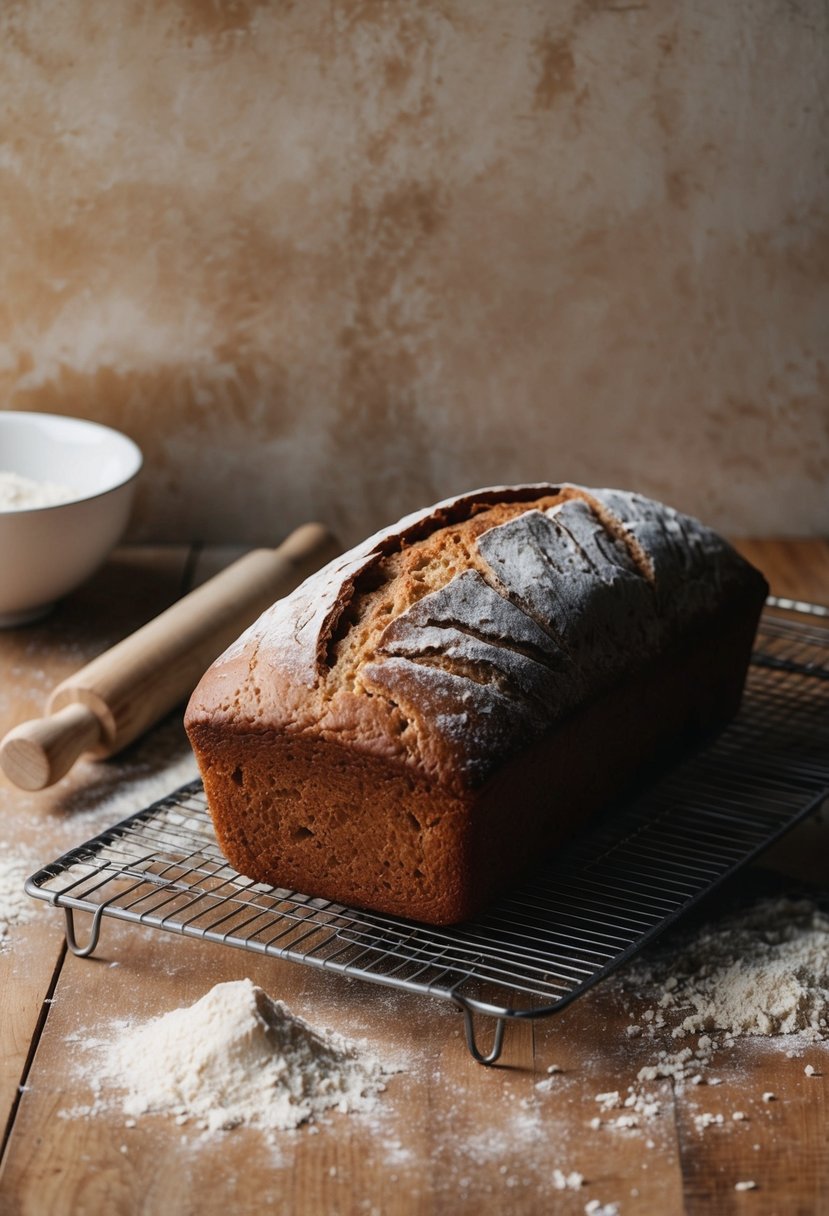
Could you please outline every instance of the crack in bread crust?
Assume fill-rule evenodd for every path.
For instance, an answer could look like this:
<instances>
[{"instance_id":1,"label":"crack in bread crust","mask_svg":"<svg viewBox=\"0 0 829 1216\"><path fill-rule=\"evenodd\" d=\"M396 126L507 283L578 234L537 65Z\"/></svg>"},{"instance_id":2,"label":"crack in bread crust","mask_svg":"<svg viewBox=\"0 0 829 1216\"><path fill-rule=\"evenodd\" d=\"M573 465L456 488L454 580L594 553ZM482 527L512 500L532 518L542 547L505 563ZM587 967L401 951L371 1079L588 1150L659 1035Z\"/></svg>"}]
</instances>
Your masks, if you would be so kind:
<instances>
[{"instance_id":1,"label":"crack in bread crust","mask_svg":"<svg viewBox=\"0 0 829 1216\"><path fill-rule=\"evenodd\" d=\"M492 574L478 553L475 543L479 535L500 523L543 505L555 505L561 495L553 494L534 500L492 506L476 502L469 504L469 516L435 527L427 536L411 540L402 537L399 546L381 556L354 580L350 597L327 641L327 684L353 686L360 668L373 661L381 637L388 625L424 596L440 589L465 570L477 569L485 580Z\"/></svg>"}]
</instances>

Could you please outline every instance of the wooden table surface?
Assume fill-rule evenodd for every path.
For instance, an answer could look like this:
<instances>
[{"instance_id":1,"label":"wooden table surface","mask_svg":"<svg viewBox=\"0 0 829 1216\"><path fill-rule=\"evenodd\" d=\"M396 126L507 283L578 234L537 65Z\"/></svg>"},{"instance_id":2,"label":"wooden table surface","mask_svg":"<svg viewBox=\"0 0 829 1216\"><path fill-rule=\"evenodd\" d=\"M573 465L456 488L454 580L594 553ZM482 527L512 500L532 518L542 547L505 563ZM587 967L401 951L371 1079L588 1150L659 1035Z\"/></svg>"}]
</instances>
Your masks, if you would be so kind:
<instances>
[{"instance_id":1,"label":"wooden table surface","mask_svg":"<svg viewBox=\"0 0 829 1216\"><path fill-rule=\"evenodd\" d=\"M643 1130L591 1129L596 1093L626 1087L660 1044L628 1039L623 1030L631 1019L613 985L600 985L555 1018L510 1027L501 1067L484 1069L467 1055L460 1016L446 1004L243 952L107 920L95 959L80 959L65 950L62 914L32 901L32 915L0 944L0 1133L5 1128L0 1169L0 1211L4 1216L192 1213L206 1216L269 1211L307 1216L451 1213L583 1213L591 1200L617 1205L619 1216L730 1213L806 1216L829 1211L826 1075L805 1076L802 1057L786 1056L786 1040L740 1041L717 1068L722 1084L706 1096L710 1110L747 1112L748 1120L700 1131L694 1121L699 1091L674 1092L670 1080L657 1082L662 1113ZM285 1135L274 1152L255 1131L240 1128L201 1144L195 1131L157 1114L129 1127L122 1115L84 1116L78 1109L90 1103L94 1053L79 1047L77 1038L105 1033L115 1019L143 1019L192 1002L218 982L247 976L313 1023L365 1041L382 1057L401 1064L372 1116L341 1115ZM0 634L0 732L41 711L51 686L156 613L229 558L226 551L136 548L120 550L97 576L40 624ZM83 762L52 790L26 795L0 779L0 856L23 857L31 871L186 780L193 768L176 714L122 756L104 763ZM753 541L740 546L765 572L777 593L829 604L829 543ZM819 825L806 823L772 854L768 863L791 877L825 883L827 861L818 848ZM553 1170L580 1171L586 1181L578 1191L553 1189ZM565 1070L548 1091L535 1088L552 1061ZM823 1044L814 1048L820 1074L829 1074L829 1054ZM736 1192L736 1180L756 1180L757 1190ZM731 881L733 889L756 880L757 870ZM762 1103L764 1090L778 1095L774 1103Z\"/></svg>"}]
</instances>

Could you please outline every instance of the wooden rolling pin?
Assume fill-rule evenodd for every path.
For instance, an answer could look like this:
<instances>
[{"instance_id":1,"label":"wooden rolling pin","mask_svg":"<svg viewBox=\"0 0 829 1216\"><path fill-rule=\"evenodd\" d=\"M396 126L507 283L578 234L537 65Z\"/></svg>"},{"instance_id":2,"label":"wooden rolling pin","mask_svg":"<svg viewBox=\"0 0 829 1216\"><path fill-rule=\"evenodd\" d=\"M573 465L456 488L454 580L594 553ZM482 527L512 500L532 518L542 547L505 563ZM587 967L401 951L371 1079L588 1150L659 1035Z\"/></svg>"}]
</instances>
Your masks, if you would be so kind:
<instances>
[{"instance_id":1,"label":"wooden rolling pin","mask_svg":"<svg viewBox=\"0 0 829 1216\"><path fill-rule=\"evenodd\" d=\"M22 723L7 734L0 745L0 765L13 783L26 790L40 790L61 778L81 754L88 752L97 757L110 756L129 744L189 695L205 670L261 612L339 552L336 541L321 524L305 524L290 535L278 548L252 551L57 686L50 697L46 717Z\"/></svg>"}]
</instances>

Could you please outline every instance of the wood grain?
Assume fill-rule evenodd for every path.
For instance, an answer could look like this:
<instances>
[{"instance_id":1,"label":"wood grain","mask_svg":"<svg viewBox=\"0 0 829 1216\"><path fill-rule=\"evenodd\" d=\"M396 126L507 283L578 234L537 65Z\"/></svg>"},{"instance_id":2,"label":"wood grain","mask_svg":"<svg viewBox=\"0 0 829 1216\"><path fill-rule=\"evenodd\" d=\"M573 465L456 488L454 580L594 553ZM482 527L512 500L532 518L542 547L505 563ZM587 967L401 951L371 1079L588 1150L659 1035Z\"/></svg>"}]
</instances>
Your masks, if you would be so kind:
<instances>
[{"instance_id":1,"label":"wood grain","mask_svg":"<svg viewBox=\"0 0 829 1216\"><path fill-rule=\"evenodd\" d=\"M53 685L179 597L187 553L183 547L165 549L120 549L93 580L60 604L49 618L27 627L0 632L0 735L24 718L41 713ZM0 946L0 1129L4 1128L17 1102L18 1092L51 983L63 957L63 934L59 916L45 914L37 904L32 922L11 928L7 941ZM74 795L94 784L94 766L87 765L48 791L36 795L20 791L0 775L0 839L10 855L26 860L32 871L66 849L72 840L71 817Z\"/></svg>"},{"instance_id":2,"label":"wood grain","mask_svg":"<svg viewBox=\"0 0 829 1216\"><path fill-rule=\"evenodd\" d=\"M620 1216L741 1216L814 1216L829 1193L826 1128L828 1050L817 1045L809 1056L788 1058L784 1041L741 1041L710 1070L723 1084L675 1091L669 1080L648 1085L661 1102L658 1114L635 1129L591 1128L598 1093L626 1089L658 1050L676 1050L671 1037L631 1038L624 1031L645 1012L640 999L611 984L598 987L555 1018L512 1026L501 1065L489 1070L472 1063L466 1049L461 1016L440 1002L221 947L107 921L96 959L61 958L60 918L47 909L15 934L12 951L0 955L0 1034L3 1046L2 1109L9 1110L32 1043L37 1046L0 1170L0 1210L7 1216L83 1216L175 1213L221 1216L271 1211L299 1216L429 1216L433 1213L582 1216L589 1199L618 1204ZM117 1020L139 1021L196 1000L217 981L248 976L310 1021L364 1041L383 1058L400 1066L374 1113L364 1116L333 1115L314 1132L307 1127L281 1137L275 1150L255 1131L241 1128L203 1144L196 1131L155 1115L130 1128L115 1104L106 1115L60 1115L91 1102L94 1055L77 1040L111 1032ZM119 570L120 602L110 573L87 593L86 615L56 635L43 624L36 656L44 674L32 681L26 638L0 637L0 672L14 673L0 709L7 719L31 711L38 692L127 628L128 606L139 582L154 579L134 555ZM779 593L829 603L829 546L822 542L739 542ZM3 835L47 854L72 836L56 800L67 796L65 785L95 779L89 765L50 792L25 796L2 789ZM704 1109L729 1115L740 1108L749 1119L699 1131L693 1117ZM164 559L157 573L156 592L175 595L184 555L177 563ZM578 1190L553 1190L555 1169L581 1172L586 1180ZM189 567L210 571L221 559L208 552ZM735 898L752 882L748 874L730 885ZM758 1190L737 1193L734 1183L754 1179ZM821 1075L808 1078L802 1070L811 1059ZM55 974L54 1004L42 1004ZM763 1103L764 1091L776 1092L776 1102Z\"/></svg>"},{"instance_id":3,"label":"wood grain","mask_svg":"<svg viewBox=\"0 0 829 1216\"><path fill-rule=\"evenodd\" d=\"M765 574L773 594L814 602L829 607L829 540L766 540L738 539L733 542L736 548Z\"/></svg>"}]
</instances>

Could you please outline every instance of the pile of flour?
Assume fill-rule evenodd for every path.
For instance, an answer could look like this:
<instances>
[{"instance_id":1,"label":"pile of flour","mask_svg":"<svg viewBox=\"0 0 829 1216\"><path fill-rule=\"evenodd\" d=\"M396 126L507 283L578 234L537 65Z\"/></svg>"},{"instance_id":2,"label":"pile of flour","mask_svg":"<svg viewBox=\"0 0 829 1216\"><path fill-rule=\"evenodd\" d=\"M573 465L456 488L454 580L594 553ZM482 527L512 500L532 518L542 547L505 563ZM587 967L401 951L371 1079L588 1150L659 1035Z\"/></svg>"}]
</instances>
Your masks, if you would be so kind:
<instances>
[{"instance_id":1,"label":"pile of flour","mask_svg":"<svg viewBox=\"0 0 829 1216\"><path fill-rule=\"evenodd\" d=\"M641 963L628 969L624 986L637 988L646 998L655 997L654 1008L645 1013L645 1027L671 1024L673 1038L713 1031L725 1032L731 1037L750 1035L783 1035L803 1033L822 1038L829 1029L829 918L811 900L765 899L688 937L670 952L663 947Z\"/></svg>"},{"instance_id":2,"label":"pile of flour","mask_svg":"<svg viewBox=\"0 0 829 1216\"><path fill-rule=\"evenodd\" d=\"M139 1027L128 1027L103 1050L103 1075L123 1089L122 1113L133 1118L152 1112L172 1114L181 1124L190 1120L209 1133L246 1124L270 1132L295 1128L332 1108L343 1113L371 1109L387 1072L375 1058L360 1053L355 1045L330 1031L319 1032L248 980L218 984L192 1006L173 1011Z\"/></svg>"},{"instance_id":3,"label":"pile of flour","mask_svg":"<svg viewBox=\"0 0 829 1216\"><path fill-rule=\"evenodd\" d=\"M64 486L49 482L34 480L9 471L0 471L0 511L4 512L46 507L69 501L77 496L77 492Z\"/></svg>"},{"instance_id":4,"label":"pile of flour","mask_svg":"<svg viewBox=\"0 0 829 1216\"><path fill-rule=\"evenodd\" d=\"M654 1083L669 1079L677 1093L698 1085L699 1100L709 1102L721 1080L712 1070L743 1036L788 1036L788 1056L799 1054L829 1038L829 918L812 900L765 899L699 930L656 947L612 981L636 1002L636 1021L627 1026L627 1037L655 1041L651 1059L637 1070L634 1082L624 1089L595 1095L599 1111L590 1121L591 1129L643 1130L661 1117L663 1103ZM699 1131L746 1119L745 1112L701 1111L693 1117ZM662 1045L667 1039L687 1041L673 1051ZM806 1075L816 1075L816 1068L807 1064ZM774 1094L762 1094L763 1101L773 1101Z\"/></svg>"},{"instance_id":5,"label":"pile of flour","mask_svg":"<svg viewBox=\"0 0 829 1216\"><path fill-rule=\"evenodd\" d=\"M627 1027L631 1063L630 1083L608 1092L594 1093L595 1113L586 1121L590 1131L609 1136L638 1137L647 1150L658 1150L675 1135L673 1108L666 1083L677 1093L684 1093L696 1132L713 1136L727 1134L732 1127L750 1125L763 1107L776 1102L776 1094L758 1086L754 1093L744 1093L745 1109L735 1109L718 1067L750 1036L774 1041L789 1057L811 1055L814 1060L801 1069L806 1078L821 1076L829 1032L829 917L813 900L779 898L759 900L749 907L653 947L607 983L621 995L636 1018ZM580 1189L586 1181L570 1164L553 1171L552 1185L555 1190ZM547 1077L535 1083L536 1092L547 1095L569 1081L561 1068L550 1064ZM626 1209L622 1203L608 1203L592 1198L583 1207L588 1216L612 1216ZM735 1192L749 1192L763 1184L738 1175L731 1181ZM571 1082L580 1095L584 1080L575 1076Z\"/></svg>"}]
</instances>

